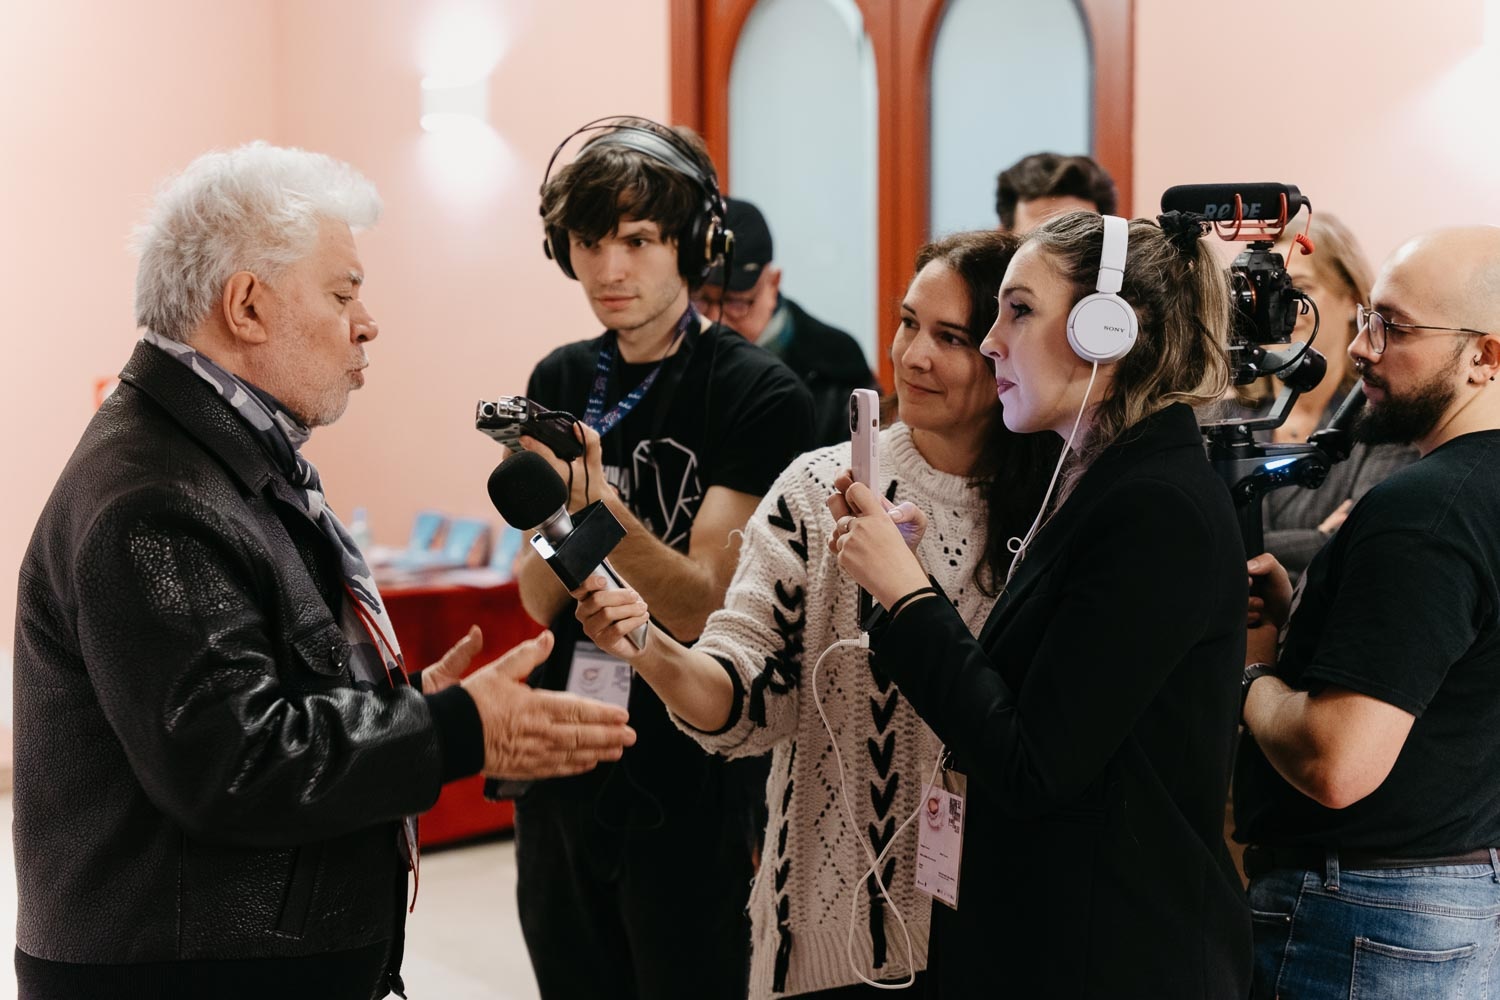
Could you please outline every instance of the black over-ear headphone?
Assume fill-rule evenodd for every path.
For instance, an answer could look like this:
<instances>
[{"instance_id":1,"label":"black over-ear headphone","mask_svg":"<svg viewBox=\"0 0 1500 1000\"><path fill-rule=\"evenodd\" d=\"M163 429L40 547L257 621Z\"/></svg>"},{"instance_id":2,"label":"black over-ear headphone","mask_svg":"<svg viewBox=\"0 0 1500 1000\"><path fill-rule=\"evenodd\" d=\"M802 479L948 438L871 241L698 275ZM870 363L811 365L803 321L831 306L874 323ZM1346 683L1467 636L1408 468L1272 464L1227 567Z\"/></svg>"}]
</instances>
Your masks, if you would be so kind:
<instances>
[{"instance_id":1,"label":"black over-ear headphone","mask_svg":"<svg viewBox=\"0 0 1500 1000\"><path fill-rule=\"evenodd\" d=\"M544 193L555 162L566 145L579 135L590 132L606 133L590 141L589 146L617 146L641 153L694 181L704 193L702 209L685 235L678 234L677 256L679 273L692 285L701 284L715 264L722 262L732 251L733 232L723 227L728 206L719 190L715 173L698 165L696 151L682 138L665 126L632 116L610 116L585 123L560 142L549 159L541 188ZM567 231L559 227L545 227L544 254L556 262L565 275L576 280L577 276L570 260L570 243Z\"/></svg>"}]
</instances>

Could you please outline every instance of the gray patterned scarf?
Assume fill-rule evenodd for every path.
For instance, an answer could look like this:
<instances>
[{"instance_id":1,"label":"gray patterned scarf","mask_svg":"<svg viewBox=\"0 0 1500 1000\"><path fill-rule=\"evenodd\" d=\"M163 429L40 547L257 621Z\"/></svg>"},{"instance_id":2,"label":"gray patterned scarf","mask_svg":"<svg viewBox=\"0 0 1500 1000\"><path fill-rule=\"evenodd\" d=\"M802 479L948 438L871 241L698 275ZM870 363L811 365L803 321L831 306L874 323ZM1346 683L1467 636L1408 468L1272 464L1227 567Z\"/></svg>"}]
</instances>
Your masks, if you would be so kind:
<instances>
[{"instance_id":1,"label":"gray patterned scarf","mask_svg":"<svg viewBox=\"0 0 1500 1000\"><path fill-rule=\"evenodd\" d=\"M356 682L372 686L400 687L409 685L397 639L370 569L354 540L325 500L318 471L299 451L312 432L270 394L235 376L189 346L145 330L142 339L184 364L211 386L249 427L252 433L293 488L305 514L317 526L339 556L345 591L349 599L341 602L340 630L351 648L350 668ZM409 857L415 871L416 817L407 817L404 825Z\"/></svg>"}]
</instances>

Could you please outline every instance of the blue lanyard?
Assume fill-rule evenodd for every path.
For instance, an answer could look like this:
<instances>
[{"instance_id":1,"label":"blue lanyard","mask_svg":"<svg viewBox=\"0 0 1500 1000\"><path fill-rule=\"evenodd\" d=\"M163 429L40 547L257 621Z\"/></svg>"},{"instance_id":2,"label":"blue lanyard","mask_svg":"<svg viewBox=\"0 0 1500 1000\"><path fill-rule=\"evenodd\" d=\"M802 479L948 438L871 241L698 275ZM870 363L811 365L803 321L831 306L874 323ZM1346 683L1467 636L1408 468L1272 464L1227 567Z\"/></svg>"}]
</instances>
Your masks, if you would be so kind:
<instances>
[{"instance_id":1,"label":"blue lanyard","mask_svg":"<svg viewBox=\"0 0 1500 1000\"><path fill-rule=\"evenodd\" d=\"M596 364L596 374L583 420L602 437L608 433L641 402L656 380L673 348L693 323L697 322L697 312L690 303L677 323L668 351L641 383L621 400L607 413L602 412L609 376L613 368L616 354L616 344L614 331L607 332L604 346L600 350Z\"/></svg>"}]
</instances>

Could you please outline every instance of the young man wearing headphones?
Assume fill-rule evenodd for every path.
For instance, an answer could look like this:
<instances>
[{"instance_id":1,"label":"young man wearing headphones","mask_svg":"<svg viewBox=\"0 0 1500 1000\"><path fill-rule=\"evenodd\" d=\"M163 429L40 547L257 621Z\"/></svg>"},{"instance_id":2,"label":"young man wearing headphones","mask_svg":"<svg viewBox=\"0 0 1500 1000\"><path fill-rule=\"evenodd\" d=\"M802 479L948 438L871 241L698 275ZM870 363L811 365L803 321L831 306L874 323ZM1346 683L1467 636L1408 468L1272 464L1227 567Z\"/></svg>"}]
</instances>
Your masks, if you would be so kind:
<instances>
[{"instance_id":1,"label":"young man wearing headphones","mask_svg":"<svg viewBox=\"0 0 1500 1000\"><path fill-rule=\"evenodd\" d=\"M528 382L529 398L582 419L585 456L564 464L544 445L526 440L571 483L570 512L601 499L628 530L610 560L622 577L650 603L659 624L680 641L693 641L723 598L738 557L737 535L778 473L811 444L812 404L799 379L773 356L692 309L688 294L733 247L712 163L696 134L639 119L615 118L590 123L564 139L553 159L576 137L586 140L577 158L544 179L541 204L548 256L580 284L604 333L557 349L539 363ZM745 909L752 869L748 832L751 795L763 793L763 779L708 755L672 724L652 690L587 642L573 615L573 601L539 558L527 550L517 570L524 606L557 634L556 650L537 678L544 687L580 691L627 706L639 741L623 758L598 773L537 784L517 801L519 901L523 931L544 998L729 997L744 995L748 942Z\"/></svg>"}]
</instances>

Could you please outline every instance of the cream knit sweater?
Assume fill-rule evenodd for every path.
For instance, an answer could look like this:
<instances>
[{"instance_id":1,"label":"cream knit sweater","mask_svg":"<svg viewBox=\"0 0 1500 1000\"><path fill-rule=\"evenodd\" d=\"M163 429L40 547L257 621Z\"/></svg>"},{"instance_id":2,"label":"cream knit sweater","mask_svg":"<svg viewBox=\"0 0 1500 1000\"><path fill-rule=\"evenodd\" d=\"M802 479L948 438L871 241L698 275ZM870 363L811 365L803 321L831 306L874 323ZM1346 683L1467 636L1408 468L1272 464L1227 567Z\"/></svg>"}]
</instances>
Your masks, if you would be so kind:
<instances>
[{"instance_id":1,"label":"cream knit sweater","mask_svg":"<svg viewBox=\"0 0 1500 1000\"><path fill-rule=\"evenodd\" d=\"M763 858L749 898L752 926L751 1000L829 989L858 982L846 958L851 890L860 892L853 947L856 959L870 978L902 978L909 972L904 937L870 879L862 889L857 881L868 866L862 842L878 853L918 804L920 792L935 764L938 741L863 648L840 649L825 658L816 683L843 758L856 828L850 831L839 795L839 771L808 687L816 660L835 640L858 638L856 586L840 572L827 544L833 521L824 503L851 454L846 443L806 454L780 475L747 525L739 563L723 609L712 615L696 648L732 665L743 692L729 728L709 735L673 719L708 750L730 757L773 752L767 791L769 821ZM924 565L954 601L963 620L977 632L993 603L973 583L975 564L983 555L986 509L978 483L932 469L915 449L907 426L897 423L880 434L881 489L889 498L914 501L931 519L919 551ZM904 831L882 872L910 932L916 967L926 967L930 899L913 888L916 824Z\"/></svg>"}]
</instances>

